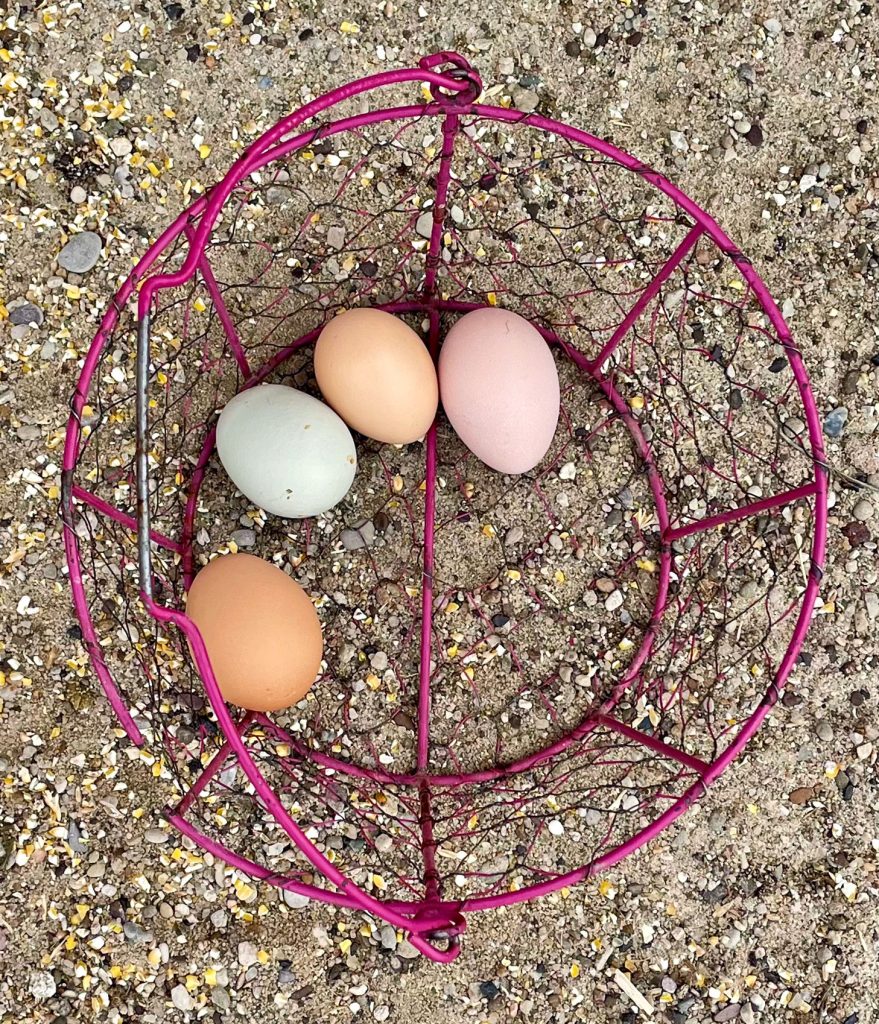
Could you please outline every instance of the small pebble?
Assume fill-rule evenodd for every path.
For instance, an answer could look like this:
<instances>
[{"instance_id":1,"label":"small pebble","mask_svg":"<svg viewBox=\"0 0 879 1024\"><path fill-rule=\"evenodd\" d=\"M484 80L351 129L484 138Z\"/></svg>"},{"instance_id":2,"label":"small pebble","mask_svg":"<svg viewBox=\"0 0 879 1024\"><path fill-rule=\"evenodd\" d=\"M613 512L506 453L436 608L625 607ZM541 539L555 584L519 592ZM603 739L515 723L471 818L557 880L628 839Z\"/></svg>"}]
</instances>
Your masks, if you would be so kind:
<instances>
[{"instance_id":1,"label":"small pebble","mask_svg":"<svg viewBox=\"0 0 879 1024\"><path fill-rule=\"evenodd\" d=\"M713 1020L716 1022L725 1022L734 1020L739 1017L740 1009L740 1004L736 1003L729 1003L714 1014Z\"/></svg>"},{"instance_id":2,"label":"small pebble","mask_svg":"<svg viewBox=\"0 0 879 1024\"><path fill-rule=\"evenodd\" d=\"M504 546L511 547L521 542L524 538L524 527L517 525L508 529L504 538Z\"/></svg>"},{"instance_id":3,"label":"small pebble","mask_svg":"<svg viewBox=\"0 0 879 1024\"><path fill-rule=\"evenodd\" d=\"M125 921L123 925L123 932L126 940L133 945L139 945L151 940L152 938L151 934L140 925L135 922L129 921Z\"/></svg>"},{"instance_id":4,"label":"small pebble","mask_svg":"<svg viewBox=\"0 0 879 1024\"><path fill-rule=\"evenodd\" d=\"M424 238L428 239L431 237L433 225L433 209L428 209L420 214L416 221L415 228L417 234Z\"/></svg>"},{"instance_id":5,"label":"small pebble","mask_svg":"<svg viewBox=\"0 0 879 1024\"><path fill-rule=\"evenodd\" d=\"M216 986L210 992L211 1003L224 1013L231 1009L231 998L227 990L222 987Z\"/></svg>"},{"instance_id":6,"label":"small pebble","mask_svg":"<svg viewBox=\"0 0 879 1024\"><path fill-rule=\"evenodd\" d=\"M824 430L827 435L832 438L838 438L842 433L848 418L848 410L844 407L837 407L828 414L824 422Z\"/></svg>"},{"instance_id":7,"label":"small pebble","mask_svg":"<svg viewBox=\"0 0 879 1024\"><path fill-rule=\"evenodd\" d=\"M832 742L834 735L831 724L825 719L821 719L816 723L815 732L817 737L824 742Z\"/></svg>"},{"instance_id":8,"label":"small pebble","mask_svg":"<svg viewBox=\"0 0 879 1024\"><path fill-rule=\"evenodd\" d=\"M33 998L39 1001L44 1001L55 995L57 988L53 975L47 971L36 971L31 974L28 989Z\"/></svg>"},{"instance_id":9,"label":"small pebble","mask_svg":"<svg viewBox=\"0 0 879 1024\"><path fill-rule=\"evenodd\" d=\"M789 795L790 802L796 805L802 805L813 799L815 795L815 790L811 787L800 787L793 790Z\"/></svg>"},{"instance_id":10,"label":"small pebble","mask_svg":"<svg viewBox=\"0 0 879 1024\"><path fill-rule=\"evenodd\" d=\"M610 611L614 611L620 608L624 601L623 593L619 590L616 590L609 595L605 603L606 610Z\"/></svg>"},{"instance_id":11,"label":"small pebble","mask_svg":"<svg viewBox=\"0 0 879 1024\"><path fill-rule=\"evenodd\" d=\"M539 103L540 98L537 93L530 89L524 88L520 86L514 86L511 92L511 97L516 108L521 111L528 113L535 111Z\"/></svg>"},{"instance_id":12,"label":"small pebble","mask_svg":"<svg viewBox=\"0 0 879 1024\"><path fill-rule=\"evenodd\" d=\"M327 242L329 246L337 250L342 249L345 244L346 236L344 228L340 226L331 226L327 232Z\"/></svg>"},{"instance_id":13,"label":"small pebble","mask_svg":"<svg viewBox=\"0 0 879 1024\"><path fill-rule=\"evenodd\" d=\"M83 231L73 236L60 251L57 258L59 265L69 272L81 274L86 273L94 267L101 253L103 244L100 236L93 231Z\"/></svg>"},{"instance_id":14,"label":"small pebble","mask_svg":"<svg viewBox=\"0 0 879 1024\"><path fill-rule=\"evenodd\" d=\"M78 205L86 202L88 196L86 190L78 185L73 187L70 193L70 201Z\"/></svg>"},{"instance_id":15,"label":"small pebble","mask_svg":"<svg viewBox=\"0 0 879 1024\"><path fill-rule=\"evenodd\" d=\"M396 955L404 959L415 959L421 955L418 951L405 937L396 949Z\"/></svg>"},{"instance_id":16,"label":"small pebble","mask_svg":"<svg viewBox=\"0 0 879 1024\"><path fill-rule=\"evenodd\" d=\"M868 590L865 594L865 604L868 616L872 620L879 619L879 595L876 593Z\"/></svg>"},{"instance_id":17,"label":"small pebble","mask_svg":"<svg viewBox=\"0 0 879 1024\"><path fill-rule=\"evenodd\" d=\"M195 1008L195 1001L191 995L183 984L177 984L171 991L171 1000L175 1008L184 1012L189 1012Z\"/></svg>"},{"instance_id":18,"label":"small pebble","mask_svg":"<svg viewBox=\"0 0 879 1024\"><path fill-rule=\"evenodd\" d=\"M340 538L344 548L349 551L357 550L371 546L375 539L376 533L374 525L371 521L366 521L350 529L346 529L342 531Z\"/></svg>"},{"instance_id":19,"label":"small pebble","mask_svg":"<svg viewBox=\"0 0 879 1024\"><path fill-rule=\"evenodd\" d=\"M247 941L239 942L237 952L239 963L244 969L258 963L258 948L254 943Z\"/></svg>"},{"instance_id":20,"label":"small pebble","mask_svg":"<svg viewBox=\"0 0 879 1024\"><path fill-rule=\"evenodd\" d=\"M397 941L396 930L390 924L386 924L381 928L380 937L381 944L384 949L393 950L397 947Z\"/></svg>"},{"instance_id":21,"label":"small pebble","mask_svg":"<svg viewBox=\"0 0 879 1024\"><path fill-rule=\"evenodd\" d=\"M233 531L230 539L240 548L251 548L255 546L257 538L255 530L248 528Z\"/></svg>"},{"instance_id":22,"label":"small pebble","mask_svg":"<svg viewBox=\"0 0 879 1024\"><path fill-rule=\"evenodd\" d=\"M856 520L863 523L869 520L873 517L875 511L873 505L868 499L865 498L858 501L853 510L852 514Z\"/></svg>"},{"instance_id":23,"label":"small pebble","mask_svg":"<svg viewBox=\"0 0 879 1024\"><path fill-rule=\"evenodd\" d=\"M376 835L375 846L379 853L386 854L392 850L393 846L393 840L389 835L383 834Z\"/></svg>"},{"instance_id":24,"label":"small pebble","mask_svg":"<svg viewBox=\"0 0 879 1024\"><path fill-rule=\"evenodd\" d=\"M763 27L770 36L778 36L782 31L782 25L778 19L774 18L768 18L763 23Z\"/></svg>"},{"instance_id":25,"label":"small pebble","mask_svg":"<svg viewBox=\"0 0 879 1024\"><path fill-rule=\"evenodd\" d=\"M26 302L22 304L9 309L9 319L12 324L17 325L31 325L40 326L43 322L43 312L39 307L30 302Z\"/></svg>"}]
</instances>

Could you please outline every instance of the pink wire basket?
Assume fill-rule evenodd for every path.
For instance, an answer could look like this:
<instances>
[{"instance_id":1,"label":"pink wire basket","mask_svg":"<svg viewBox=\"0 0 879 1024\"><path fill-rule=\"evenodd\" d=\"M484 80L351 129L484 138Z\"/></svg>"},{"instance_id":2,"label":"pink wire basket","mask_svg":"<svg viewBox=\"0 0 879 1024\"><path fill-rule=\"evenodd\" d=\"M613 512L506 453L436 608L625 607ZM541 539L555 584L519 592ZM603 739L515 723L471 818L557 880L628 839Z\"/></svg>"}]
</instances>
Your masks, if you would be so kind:
<instances>
[{"instance_id":1,"label":"pink wire basket","mask_svg":"<svg viewBox=\"0 0 879 1024\"><path fill-rule=\"evenodd\" d=\"M148 749L179 792L166 817L182 834L241 873L278 885L293 906L305 897L368 913L404 932L419 952L444 963L458 955L467 912L500 907L568 887L615 863L659 833L704 794L756 732L794 668L818 597L825 548L827 477L819 420L802 361L784 319L754 267L712 218L662 176L609 143L548 117L480 103L482 80L465 59L450 51L345 85L301 107L256 141L150 248L114 297L85 359L67 430L62 503L73 597L92 666L129 739ZM434 357L455 318L488 303L512 309L536 324L556 357L562 388L561 419L551 452L533 473L504 479L467 453L441 413L423 443L396 448L361 439L356 484L340 506L316 520L269 518L235 491L215 459L215 415L236 392L265 380L315 392L311 348L323 324L339 310L365 304L396 312L422 333ZM185 591L207 557L240 545L276 563L310 591L324 624L326 669L304 702L282 713L242 713L222 701L201 636L185 612ZM378 91L391 107L366 104Z\"/></svg>"}]
</instances>

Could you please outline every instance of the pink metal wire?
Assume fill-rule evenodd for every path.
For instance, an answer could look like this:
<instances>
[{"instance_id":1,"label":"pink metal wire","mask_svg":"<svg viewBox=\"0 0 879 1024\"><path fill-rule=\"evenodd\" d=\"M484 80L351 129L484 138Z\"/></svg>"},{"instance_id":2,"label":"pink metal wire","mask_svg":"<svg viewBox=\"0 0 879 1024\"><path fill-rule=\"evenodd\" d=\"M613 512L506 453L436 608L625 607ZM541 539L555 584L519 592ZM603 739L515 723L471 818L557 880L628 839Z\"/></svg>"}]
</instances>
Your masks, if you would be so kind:
<instances>
[{"instance_id":1,"label":"pink metal wire","mask_svg":"<svg viewBox=\"0 0 879 1024\"><path fill-rule=\"evenodd\" d=\"M128 535L140 528L141 603L155 622L177 628L188 643L222 741L175 807L167 809L168 819L184 834L237 869L301 895L372 914L407 932L414 947L433 960L446 963L458 955L466 912L503 906L559 890L614 864L659 833L701 796L744 748L778 698L802 646L818 594L825 552L827 483L820 422L803 362L782 316L754 267L711 217L661 175L598 137L542 116L477 103L482 81L463 56L445 51L424 59L419 67L381 73L345 85L303 106L256 141L213 189L181 214L143 256L109 307L86 358L72 404L64 452L62 509L73 599L97 678L131 741L143 745L144 729L120 692L96 626L85 543L96 545L83 518L87 508ZM661 546L653 606L638 649L612 689L563 734L513 760L460 771L437 771L431 767L435 635L438 442L436 422L426 437L418 684L414 772L362 765L319 749L265 716L248 714L238 722L221 697L200 633L179 607L154 589L153 548L180 560L183 586L188 587L196 570L194 551L201 489L214 455L214 431L207 426L201 446L191 453L191 470L177 538L152 527L150 475L144 432L136 465L141 497L137 518L99 495L78 472L90 441L85 412L96 387L96 372L122 315L136 294L143 387L138 392L143 431L148 432L151 322L160 294L182 288L199 273L225 335L242 387L250 387L270 377L319 335L320 323L255 366L242 341L207 250L231 195L251 176L316 143L376 126L405 125L426 119L439 122L442 141L433 189L432 222L419 294L376 304L394 313L420 313L427 321L427 345L437 359L444 316L478 307L482 303L439 293L453 160L465 117L561 138L638 176L671 200L693 225L639 293L594 357L572 346L562 331L537 323L545 339L587 376L613 417L624 426L645 471L657 518ZM762 310L789 363L805 419L813 477L798 486L681 523L669 508L664 477L652 444L622 391L623 345L705 238L732 262ZM668 608L674 573L673 546L726 526L810 500L813 519L809 566L790 639L764 694L725 748L709 761L630 724L617 713L647 668ZM529 884L453 898L437 861L439 806L456 793L501 787L574 757L585 738L605 736L595 741L611 760L616 741L676 763L695 777L682 793L668 796L669 806L649 824L575 868L533 877ZM416 831L422 864L420 892L400 880L405 897L380 898L356 883L306 834L271 783L251 743L255 730L291 748L291 774L310 764L328 775L411 794L411 817L400 818L401 835ZM266 814L292 842L314 875L275 872L193 823L192 809L231 763L241 770ZM373 109L299 131L304 124L353 97L387 87L426 81L432 98L426 103ZM154 271L181 238L186 252L176 269ZM130 555L120 562L131 572Z\"/></svg>"}]
</instances>

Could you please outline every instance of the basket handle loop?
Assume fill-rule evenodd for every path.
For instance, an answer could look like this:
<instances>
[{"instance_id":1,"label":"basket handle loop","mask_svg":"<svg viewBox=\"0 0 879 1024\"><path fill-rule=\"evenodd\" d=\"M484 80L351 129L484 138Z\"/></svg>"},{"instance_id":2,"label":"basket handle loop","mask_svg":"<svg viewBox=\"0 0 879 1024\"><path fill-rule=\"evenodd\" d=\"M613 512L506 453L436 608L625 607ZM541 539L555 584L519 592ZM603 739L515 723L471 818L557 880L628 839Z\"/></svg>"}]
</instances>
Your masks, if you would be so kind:
<instances>
[{"instance_id":1,"label":"basket handle loop","mask_svg":"<svg viewBox=\"0 0 879 1024\"><path fill-rule=\"evenodd\" d=\"M412 920L413 928L409 935L410 944L429 959L439 963L450 963L459 955L461 947L461 938L466 926L466 921L460 910L455 910L447 915L447 923L439 926L435 920L436 916L429 908L414 915ZM419 918L433 919L423 931L418 931Z\"/></svg>"},{"instance_id":2,"label":"basket handle loop","mask_svg":"<svg viewBox=\"0 0 879 1024\"><path fill-rule=\"evenodd\" d=\"M454 51L441 51L421 58L418 66L428 71L437 70L461 85L454 90L431 82L429 88L431 96L434 101L464 105L476 102L483 89L483 84L480 76L466 58ZM442 66L451 65L450 69Z\"/></svg>"}]
</instances>

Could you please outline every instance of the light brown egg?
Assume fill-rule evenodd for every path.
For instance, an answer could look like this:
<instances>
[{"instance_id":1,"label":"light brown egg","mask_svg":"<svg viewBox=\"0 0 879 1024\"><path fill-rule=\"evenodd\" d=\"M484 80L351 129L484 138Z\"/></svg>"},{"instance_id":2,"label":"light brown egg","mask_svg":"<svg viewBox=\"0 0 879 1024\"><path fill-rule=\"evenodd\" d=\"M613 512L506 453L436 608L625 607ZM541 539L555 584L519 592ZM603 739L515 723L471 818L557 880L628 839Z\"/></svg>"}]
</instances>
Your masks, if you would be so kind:
<instances>
[{"instance_id":1,"label":"light brown egg","mask_svg":"<svg viewBox=\"0 0 879 1024\"><path fill-rule=\"evenodd\" d=\"M438 401L438 387L435 367L424 342L405 322L386 312L370 308L356 308L336 316L323 329L315 346L314 363L317 381L325 399L348 425L365 435L379 441L398 444L410 443L424 436L435 418Z\"/></svg>"},{"instance_id":2,"label":"light brown egg","mask_svg":"<svg viewBox=\"0 0 879 1024\"><path fill-rule=\"evenodd\" d=\"M214 558L196 577L188 593L186 613L199 628L205 643L219 688L228 702L253 711L274 711L293 705L305 695L312 685L319 670L323 649L321 627L315 608L305 591L279 568L253 555L239 553Z\"/></svg>"}]
</instances>

